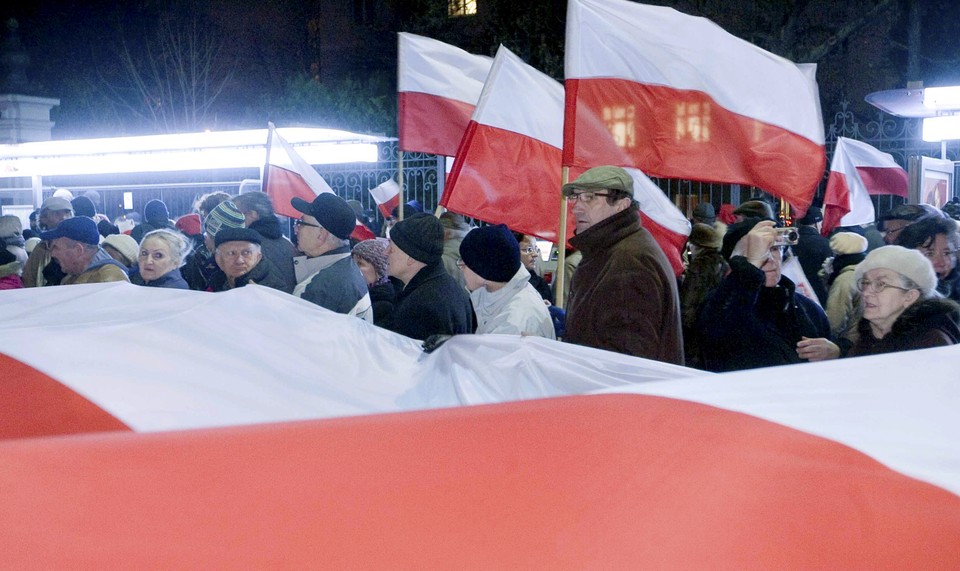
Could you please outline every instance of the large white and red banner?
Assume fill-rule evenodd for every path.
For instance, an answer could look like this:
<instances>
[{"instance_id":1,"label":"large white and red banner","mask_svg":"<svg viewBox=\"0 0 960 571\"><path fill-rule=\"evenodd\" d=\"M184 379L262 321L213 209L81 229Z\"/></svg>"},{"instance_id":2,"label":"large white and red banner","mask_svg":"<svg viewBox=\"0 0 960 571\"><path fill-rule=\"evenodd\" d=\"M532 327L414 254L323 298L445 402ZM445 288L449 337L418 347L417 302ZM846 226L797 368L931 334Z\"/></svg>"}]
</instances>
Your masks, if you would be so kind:
<instances>
[{"instance_id":1,"label":"large white and red banner","mask_svg":"<svg viewBox=\"0 0 960 571\"><path fill-rule=\"evenodd\" d=\"M605 164L638 167L650 176L680 178L755 185L790 202L801 212L809 206L825 167L824 132L813 66L799 66L733 36L706 19L688 16L670 8L640 4L624 0L570 0L568 7L565 62L566 118L564 129L564 165L583 168Z\"/></svg>"},{"instance_id":2,"label":"large white and red banner","mask_svg":"<svg viewBox=\"0 0 960 571\"><path fill-rule=\"evenodd\" d=\"M251 286L216 294L113 283L0 291L0 506L0 568L154 568L312 567L319 557L333 567L393 568L579 568L950 569L960 566L956 540L960 533L960 393L952 390L960 360L960 346L716 375L546 339L497 335L458 335L427 356L418 342L267 288Z\"/></svg>"},{"instance_id":3,"label":"large white and red banner","mask_svg":"<svg viewBox=\"0 0 960 571\"><path fill-rule=\"evenodd\" d=\"M505 224L515 231L533 235L552 242L557 242L561 203L561 160L563 105L563 87L559 82L525 63L502 45L498 51L477 106L468 126L444 189L441 204L450 210L489 222ZM570 216L567 236L572 235L574 224Z\"/></svg>"},{"instance_id":4,"label":"large white and red banner","mask_svg":"<svg viewBox=\"0 0 960 571\"><path fill-rule=\"evenodd\" d=\"M430 38L402 32L398 34L398 99L399 145L402 151L415 151L450 156L454 155L475 107L492 62L491 58L471 54L459 48Z\"/></svg>"},{"instance_id":5,"label":"large white and red banner","mask_svg":"<svg viewBox=\"0 0 960 571\"><path fill-rule=\"evenodd\" d=\"M830 171L824 198L822 233L826 235L836 227L869 224L875 222L875 210L869 195L892 194L906 198L908 193L908 179L906 171L888 153L884 153L866 143L840 136L837 141L830 167Z\"/></svg>"}]
</instances>

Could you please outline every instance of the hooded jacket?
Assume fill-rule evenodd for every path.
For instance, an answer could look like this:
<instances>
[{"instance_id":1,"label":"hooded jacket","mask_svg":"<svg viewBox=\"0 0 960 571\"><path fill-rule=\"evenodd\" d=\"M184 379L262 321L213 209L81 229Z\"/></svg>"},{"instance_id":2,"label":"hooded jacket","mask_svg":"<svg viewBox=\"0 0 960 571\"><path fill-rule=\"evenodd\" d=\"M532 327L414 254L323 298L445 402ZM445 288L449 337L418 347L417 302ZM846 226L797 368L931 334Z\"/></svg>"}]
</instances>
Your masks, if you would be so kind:
<instances>
[{"instance_id":1,"label":"hooded jacket","mask_svg":"<svg viewBox=\"0 0 960 571\"><path fill-rule=\"evenodd\" d=\"M470 293L477 320L477 334L492 333L520 335L533 335L552 339L556 338L552 321L549 312L540 295L529 282L529 272L522 264L518 271L505 286L492 293L482 286Z\"/></svg>"},{"instance_id":2,"label":"hooded jacket","mask_svg":"<svg viewBox=\"0 0 960 571\"><path fill-rule=\"evenodd\" d=\"M860 356L951 345L960 343L960 305L950 299L932 298L918 301L907 308L897 319L892 326L890 332L881 339L875 337L867 319L861 319L858 325L859 339L848 352L848 356Z\"/></svg>"}]
</instances>

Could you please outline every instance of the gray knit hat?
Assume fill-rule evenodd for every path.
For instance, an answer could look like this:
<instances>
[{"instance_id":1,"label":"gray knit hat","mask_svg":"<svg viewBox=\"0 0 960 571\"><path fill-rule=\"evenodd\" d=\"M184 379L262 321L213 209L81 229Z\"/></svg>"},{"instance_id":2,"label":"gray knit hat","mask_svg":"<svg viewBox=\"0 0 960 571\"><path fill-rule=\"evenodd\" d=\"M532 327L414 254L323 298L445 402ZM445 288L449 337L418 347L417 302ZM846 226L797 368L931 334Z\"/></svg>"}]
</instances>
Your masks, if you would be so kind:
<instances>
[{"instance_id":1,"label":"gray knit hat","mask_svg":"<svg viewBox=\"0 0 960 571\"><path fill-rule=\"evenodd\" d=\"M908 278L918 285L920 289L927 293L934 291L937 285L937 277L931 262L922 254L918 251L894 245L880 247L871 251L863 261L856 266L855 277L858 282L870 270L883 268L896 272Z\"/></svg>"},{"instance_id":2,"label":"gray knit hat","mask_svg":"<svg viewBox=\"0 0 960 571\"><path fill-rule=\"evenodd\" d=\"M203 225L204 232L214 239L218 231L222 228L240 228L244 226L244 217L236 205L231 201L225 201L218 204L210 213L206 218Z\"/></svg>"},{"instance_id":3,"label":"gray knit hat","mask_svg":"<svg viewBox=\"0 0 960 571\"><path fill-rule=\"evenodd\" d=\"M390 230L390 239L399 249L412 258L426 264L431 264L440 262L443 252L443 227L438 219L431 215L423 213L416 213L395 224Z\"/></svg>"}]
</instances>

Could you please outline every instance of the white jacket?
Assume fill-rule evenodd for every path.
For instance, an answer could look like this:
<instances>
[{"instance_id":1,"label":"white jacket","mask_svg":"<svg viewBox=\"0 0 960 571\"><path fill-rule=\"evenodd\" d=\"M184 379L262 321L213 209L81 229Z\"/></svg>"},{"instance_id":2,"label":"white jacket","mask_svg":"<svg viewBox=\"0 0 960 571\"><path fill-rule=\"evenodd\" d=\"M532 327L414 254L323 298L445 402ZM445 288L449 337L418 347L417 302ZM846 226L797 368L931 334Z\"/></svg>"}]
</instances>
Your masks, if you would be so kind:
<instances>
[{"instance_id":1,"label":"white jacket","mask_svg":"<svg viewBox=\"0 0 960 571\"><path fill-rule=\"evenodd\" d=\"M504 287L495 292L490 292L484 286L470 293L478 323L476 334L491 333L540 336L551 339L556 338L552 321L547 308L542 298L529 282L529 274L523 265Z\"/></svg>"}]
</instances>

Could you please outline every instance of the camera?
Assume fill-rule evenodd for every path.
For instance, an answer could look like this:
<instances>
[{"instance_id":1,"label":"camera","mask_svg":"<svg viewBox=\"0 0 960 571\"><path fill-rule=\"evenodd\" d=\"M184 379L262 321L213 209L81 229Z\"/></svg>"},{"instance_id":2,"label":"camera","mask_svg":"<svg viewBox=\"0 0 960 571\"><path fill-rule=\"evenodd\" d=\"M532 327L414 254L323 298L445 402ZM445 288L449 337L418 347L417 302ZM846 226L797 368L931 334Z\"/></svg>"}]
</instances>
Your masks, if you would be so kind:
<instances>
[{"instance_id":1,"label":"camera","mask_svg":"<svg viewBox=\"0 0 960 571\"><path fill-rule=\"evenodd\" d=\"M773 229L776 233L776 238L774 242L774 246L781 246L779 247L796 245L799 240L799 233L796 227L782 227Z\"/></svg>"}]
</instances>

